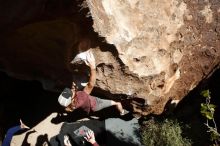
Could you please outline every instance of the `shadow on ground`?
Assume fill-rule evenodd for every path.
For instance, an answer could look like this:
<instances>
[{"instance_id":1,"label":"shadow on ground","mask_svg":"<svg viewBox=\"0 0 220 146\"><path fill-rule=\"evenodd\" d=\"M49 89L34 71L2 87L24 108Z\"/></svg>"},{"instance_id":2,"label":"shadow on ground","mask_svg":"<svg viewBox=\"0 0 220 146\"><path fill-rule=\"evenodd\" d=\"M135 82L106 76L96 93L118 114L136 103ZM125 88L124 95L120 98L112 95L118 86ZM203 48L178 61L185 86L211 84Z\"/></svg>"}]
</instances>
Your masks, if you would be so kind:
<instances>
[{"instance_id":1,"label":"shadow on ground","mask_svg":"<svg viewBox=\"0 0 220 146\"><path fill-rule=\"evenodd\" d=\"M122 120L117 118L112 118L103 121L95 120L82 121L78 122L68 123L64 123L60 130L59 134L52 138L50 140L51 145L56 146L64 146L64 135L68 135L72 144L74 145L83 146L87 146L91 145L82 137L75 134L75 130L76 132L81 126L85 126L94 131L97 143L101 146L111 146L115 145L126 146L140 146L140 144L136 144L135 142L137 142L137 138L139 138L139 134L140 133L135 130L139 130L137 125L133 124L138 121L132 120L128 122L127 121L125 125L125 121Z\"/></svg>"}]
</instances>

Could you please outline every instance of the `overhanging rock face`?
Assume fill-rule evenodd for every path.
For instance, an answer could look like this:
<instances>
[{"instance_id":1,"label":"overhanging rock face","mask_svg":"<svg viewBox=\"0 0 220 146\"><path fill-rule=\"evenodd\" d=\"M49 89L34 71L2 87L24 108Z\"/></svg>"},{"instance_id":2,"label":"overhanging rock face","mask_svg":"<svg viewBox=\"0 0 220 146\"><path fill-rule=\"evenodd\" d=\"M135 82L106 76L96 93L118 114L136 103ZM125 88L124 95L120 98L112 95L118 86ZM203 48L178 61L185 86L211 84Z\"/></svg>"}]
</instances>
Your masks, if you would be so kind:
<instances>
[{"instance_id":1,"label":"overhanging rock face","mask_svg":"<svg viewBox=\"0 0 220 146\"><path fill-rule=\"evenodd\" d=\"M90 1L91 11L94 17L94 26L95 30L105 37L108 42L115 45L119 53L119 57L126 66L128 66L130 71L140 76L148 76L158 74L162 72L167 70L171 64L178 63L182 57L182 53L177 49L170 49L170 44L174 41L178 39L177 32L180 27L184 25L183 15L186 13L186 4L182 2L172 1L131 1L127 1L127 3L123 1L111 1L105 0L97 7L95 2ZM171 57L171 53L176 54Z\"/></svg>"},{"instance_id":2,"label":"overhanging rock face","mask_svg":"<svg viewBox=\"0 0 220 146\"><path fill-rule=\"evenodd\" d=\"M99 33L100 36L105 37L107 42L115 45L118 53L114 62L110 59L106 60L106 57L99 57L102 64L98 68L98 79L97 86L105 90L109 90L113 93L132 95L145 99L145 107L141 107L137 105L133 104L134 112L140 112L145 115L151 113L158 114L162 112L164 107L168 100L180 100L202 80L212 73L219 66L220 58L220 2L216 0L210 1L172 0L130 0L126 1L110 0L86 0L94 22L93 26L95 31ZM108 57L107 53L100 53L100 55L106 54Z\"/></svg>"}]
</instances>

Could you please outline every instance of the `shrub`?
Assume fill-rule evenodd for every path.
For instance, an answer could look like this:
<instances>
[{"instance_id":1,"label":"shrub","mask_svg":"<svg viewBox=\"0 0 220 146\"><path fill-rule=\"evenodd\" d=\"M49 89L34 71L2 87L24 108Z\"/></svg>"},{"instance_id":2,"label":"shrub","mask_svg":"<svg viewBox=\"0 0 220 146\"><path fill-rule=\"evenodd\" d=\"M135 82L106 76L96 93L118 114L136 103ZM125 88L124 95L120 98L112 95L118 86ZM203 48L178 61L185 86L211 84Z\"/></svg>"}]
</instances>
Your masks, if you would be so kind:
<instances>
[{"instance_id":1,"label":"shrub","mask_svg":"<svg viewBox=\"0 0 220 146\"><path fill-rule=\"evenodd\" d=\"M211 141L214 143L211 145L218 146L220 142L220 133L218 133L218 128L215 121L214 114L216 106L217 105L211 104L211 97L210 93L211 94L209 90L205 90L201 92L201 95L206 98L206 102L205 103L201 103L201 111L200 111L202 115L206 118L206 121L205 125L207 126L208 130L207 132L211 134L210 135Z\"/></svg>"},{"instance_id":2,"label":"shrub","mask_svg":"<svg viewBox=\"0 0 220 146\"><path fill-rule=\"evenodd\" d=\"M189 146L191 145L191 141L189 139L185 138L182 137L182 131L181 127L178 122L166 119L161 122L156 121L152 120L146 121L144 125L145 125L143 129L142 130L141 135L142 139L142 143L147 146Z\"/></svg>"}]
</instances>

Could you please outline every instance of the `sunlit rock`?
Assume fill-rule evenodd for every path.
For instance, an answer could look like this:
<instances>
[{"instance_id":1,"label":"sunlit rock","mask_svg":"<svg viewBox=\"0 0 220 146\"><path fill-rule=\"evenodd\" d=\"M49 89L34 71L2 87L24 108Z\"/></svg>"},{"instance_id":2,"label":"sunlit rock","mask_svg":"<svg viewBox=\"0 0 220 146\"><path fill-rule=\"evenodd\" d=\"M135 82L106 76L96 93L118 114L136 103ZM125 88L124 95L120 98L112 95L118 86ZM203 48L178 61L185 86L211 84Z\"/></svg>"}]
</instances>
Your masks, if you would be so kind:
<instances>
[{"instance_id":1,"label":"sunlit rock","mask_svg":"<svg viewBox=\"0 0 220 146\"><path fill-rule=\"evenodd\" d=\"M220 58L219 60L220 50L219 32L220 26L218 21L220 1L210 1L166 0L159 0L153 1L149 0L121 1L104 0L100 1L96 0L86 0L94 21L93 28L100 36L105 37L107 42L115 45L118 53L117 59L120 64L120 68L114 63L107 62L103 65L101 74L99 78L102 88L106 90L106 88L112 92L117 93L123 93L129 95L133 95L145 99L145 108L133 104L134 111L144 114L155 113L161 113L168 100L180 100L191 90L197 86L200 81L210 75L219 66ZM105 75L105 70L111 71L116 76L112 77L105 77L108 79L102 80Z\"/></svg>"}]
</instances>

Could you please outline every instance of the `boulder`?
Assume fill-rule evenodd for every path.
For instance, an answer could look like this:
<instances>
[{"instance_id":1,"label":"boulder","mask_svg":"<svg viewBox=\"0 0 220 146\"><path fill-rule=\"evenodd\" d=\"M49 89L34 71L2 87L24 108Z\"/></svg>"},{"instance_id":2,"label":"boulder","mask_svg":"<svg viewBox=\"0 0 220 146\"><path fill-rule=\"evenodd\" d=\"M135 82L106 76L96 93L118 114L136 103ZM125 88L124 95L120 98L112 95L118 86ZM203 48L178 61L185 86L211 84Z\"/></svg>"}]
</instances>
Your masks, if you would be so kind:
<instances>
[{"instance_id":1,"label":"boulder","mask_svg":"<svg viewBox=\"0 0 220 146\"><path fill-rule=\"evenodd\" d=\"M77 78L81 73L74 73L69 70L69 66L70 62L77 53L77 46L81 36L86 35L90 37L93 43L91 50L95 55L97 67L97 80L94 91L94 94L117 100L130 101L131 110L135 113L140 115L157 114L161 114L164 110L165 105L170 102L176 104L182 99L202 81L211 75L215 70L219 68L220 58L220 20L220 4L219 0L205 1L175 0L130 0L126 1L96 0L87 0L80 6L86 9L78 9L79 2L72 5L61 0L55 2L42 0L38 2L38 6L29 4L17 5L13 5L13 10L11 4L7 6L12 9L7 9L8 13L16 10L23 11L27 8L33 10L29 17L24 17L26 21L19 21L19 23L12 19L1 24L1 30L5 30L1 36L0 69L12 76L18 78L32 80L38 80L42 82L45 89L56 91L60 91L71 83L72 77ZM13 18L17 18L19 14L24 15L24 13L17 13L13 12ZM56 12L56 6L60 6L58 12ZM6 12L6 8L0 10ZM59 1L62 5L58 5Z\"/></svg>"},{"instance_id":2,"label":"boulder","mask_svg":"<svg viewBox=\"0 0 220 146\"><path fill-rule=\"evenodd\" d=\"M109 91L113 93L131 95L145 100L145 106L140 106L137 104L133 104L134 112L139 112L145 115L152 113L159 114L163 111L167 102L176 103L180 100L199 84L204 79L211 75L219 67L220 59L220 43L219 39L220 29L219 21L220 11L220 2L216 0L212 1L169 0L158 0L152 1L148 0L118 1L104 0L100 1L96 0L86 0L89 9L94 22L93 25L94 30L101 36L105 38L108 43L113 44L116 48L117 55L113 55L116 61L112 61L110 55L103 55L103 63L97 68L98 76L97 86Z\"/></svg>"}]
</instances>

